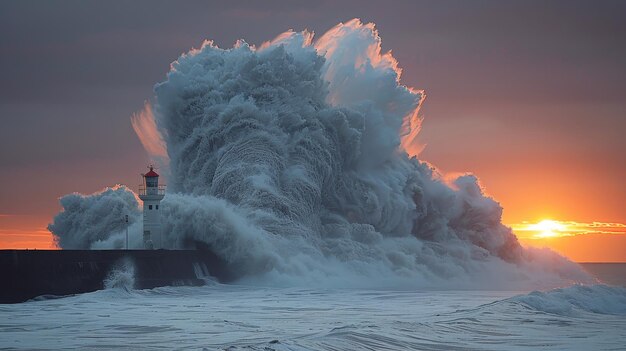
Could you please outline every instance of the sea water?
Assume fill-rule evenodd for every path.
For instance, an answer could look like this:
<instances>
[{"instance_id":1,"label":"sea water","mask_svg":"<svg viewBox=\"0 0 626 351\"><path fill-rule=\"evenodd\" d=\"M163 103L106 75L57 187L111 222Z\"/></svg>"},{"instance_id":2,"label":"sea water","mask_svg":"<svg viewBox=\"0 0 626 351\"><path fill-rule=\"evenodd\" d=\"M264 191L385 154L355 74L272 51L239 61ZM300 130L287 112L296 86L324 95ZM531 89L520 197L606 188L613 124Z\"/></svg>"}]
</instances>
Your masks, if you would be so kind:
<instances>
[{"instance_id":1,"label":"sea water","mask_svg":"<svg viewBox=\"0 0 626 351\"><path fill-rule=\"evenodd\" d=\"M580 263L583 269L593 276L601 282L606 284L622 286L626 286L626 263Z\"/></svg>"},{"instance_id":2,"label":"sea water","mask_svg":"<svg viewBox=\"0 0 626 351\"><path fill-rule=\"evenodd\" d=\"M118 287L101 291L56 299L42 299L14 305L0 305L0 349L128 349L257 350L522 350L529 349L552 350L623 350L626 346L626 288L606 285L574 286L543 292L509 291L401 291L377 290L277 288L211 284L201 287L167 287L148 290L135 290Z\"/></svg>"}]
</instances>

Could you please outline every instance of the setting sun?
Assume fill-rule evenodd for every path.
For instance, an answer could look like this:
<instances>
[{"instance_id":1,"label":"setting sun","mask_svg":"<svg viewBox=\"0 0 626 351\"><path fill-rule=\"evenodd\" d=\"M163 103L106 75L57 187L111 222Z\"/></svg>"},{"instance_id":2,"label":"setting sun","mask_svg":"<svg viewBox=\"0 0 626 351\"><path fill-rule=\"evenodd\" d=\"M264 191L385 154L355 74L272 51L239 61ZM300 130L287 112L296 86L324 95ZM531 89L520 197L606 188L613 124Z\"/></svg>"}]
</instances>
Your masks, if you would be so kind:
<instances>
[{"instance_id":1,"label":"setting sun","mask_svg":"<svg viewBox=\"0 0 626 351\"><path fill-rule=\"evenodd\" d=\"M524 246L548 247L578 262L622 262L624 258L624 249L626 242L626 224L611 222L588 222L564 221L549 219L544 219L537 222L526 221L510 225L520 241Z\"/></svg>"},{"instance_id":2,"label":"setting sun","mask_svg":"<svg viewBox=\"0 0 626 351\"><path fill-rule=\"evenodd\" d=\"M524 222L520 224L515 224L511 227L518 233L523 232L530 233L523 236L529 238L535 238L539 239L544 238L552 238L572 235L572 230L575 230L574 226L569 224L569 222L558 221L549 219L545 219L535 223Z\"/></svg>"},{"instance_id":3,"label":"setting sun","mask_svg":"<svg viewBox=\"0 0 626 351\"><path fill-rule=\"evenodd\" d=\"M546 219L536 224L532 224L528 226L528 230L538 231L539 233L534 235L537 237L541 237L544 238L561 236L561 232L565 231L567 228L567 226L557 221Z\"/></svg>"}]
</instances>

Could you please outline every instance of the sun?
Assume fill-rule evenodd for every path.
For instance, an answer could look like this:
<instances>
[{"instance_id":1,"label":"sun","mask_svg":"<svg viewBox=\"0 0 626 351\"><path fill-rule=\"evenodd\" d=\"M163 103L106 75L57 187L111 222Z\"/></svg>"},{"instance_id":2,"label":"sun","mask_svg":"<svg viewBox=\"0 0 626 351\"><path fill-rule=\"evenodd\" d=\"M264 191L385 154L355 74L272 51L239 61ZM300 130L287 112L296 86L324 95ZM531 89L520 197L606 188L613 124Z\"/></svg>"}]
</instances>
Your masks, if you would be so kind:
<instances>
[{"instance_id":1,"label":"sun","mask_svg":"<svg viewBox=\"0 0 626 351\"><path fill-rule=\"evenodd\" d=\"M539 232L535 237L547 238L560 236L560 232L564 231L567 229L565 225L557 221L546 219L535 224L529 225L527 229Z\"/></svg>"}]
</instances>

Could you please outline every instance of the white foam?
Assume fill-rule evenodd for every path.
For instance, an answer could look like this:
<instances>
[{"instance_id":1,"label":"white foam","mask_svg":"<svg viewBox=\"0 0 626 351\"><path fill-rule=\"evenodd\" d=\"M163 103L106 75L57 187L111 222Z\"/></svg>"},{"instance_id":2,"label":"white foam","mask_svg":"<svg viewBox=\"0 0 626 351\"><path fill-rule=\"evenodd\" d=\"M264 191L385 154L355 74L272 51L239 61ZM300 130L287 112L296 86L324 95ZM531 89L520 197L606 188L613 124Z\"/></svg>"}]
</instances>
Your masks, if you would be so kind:
<instances>
[{"instance_id":1,"label":"white foam","mask_svg":"<svg viewBox=\"0 0 626 351\"><path fill-rule=\"evenodd\" d=\"M510 300L522 303L538 311L562 315L570 315L581 311L604 314L609 314L626 315L626 289L622 287L617 287L602 285L595 285L591 286L581 285L577 285L566 288L556 289L545 292L535 291L529 294L514 297Z\"/></svg>"}]
</instances>

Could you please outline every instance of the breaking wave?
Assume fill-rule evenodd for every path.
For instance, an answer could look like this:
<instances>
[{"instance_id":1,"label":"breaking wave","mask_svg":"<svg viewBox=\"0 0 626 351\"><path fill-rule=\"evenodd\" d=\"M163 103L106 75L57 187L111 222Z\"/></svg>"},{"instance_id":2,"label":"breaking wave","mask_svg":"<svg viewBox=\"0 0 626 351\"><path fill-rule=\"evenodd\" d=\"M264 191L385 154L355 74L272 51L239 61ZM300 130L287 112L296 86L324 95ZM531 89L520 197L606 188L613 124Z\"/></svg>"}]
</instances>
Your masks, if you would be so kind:
<instances>
[{"instance_id":1,"label":"breaking wave","mask_svg":"<svg viewBox=\"0 0 626 351\"><path fill-rule=\"evenodd\" d=\"M510 229L501 223L502 207L484 194L476 176L463 174L448 185L434 167L416 157L420 124L419 109L425 93L399 84L401 71L391 52L381 52L381 40L373 25L354 20L337 25L315 41L312 33L288 31L257 48L239 40L232 49L221 49L208 41L174 61L165 81L155 86L155 104L133 118L133 125L148 152L161 159L169 184L162 208L163 231L168 248L192 247L202 241L234 268L244 282L285 285L308 284L335 286L446 287L503 288L552 286L591 279L575 264L551 251L523 249ZM135 199L134 195L127 187L88 196L70 195L60 199L64 209L50 226L61 247L88 248L118 236L124 227L110 217L86 218L104 198ZM135 224L141 222L136 202L126 201ZM139 225L134 226L133 234L139 238Z\"/></svg>"},{"instance_id":2,"label":"breaking wave","mask_svg":"<svg viewBox=\"0 0 626 351\"><path fill-rule=\"evenodd\" d=\"M587 312L603 314L626 315L626 289L622 287L612 287L604 285L600 285L584 286L577 285L566 288L558 289L545 292L535 291L529 294L517 296L507 300L514 302L521 303L535 310L543 312L561 315L570 315L580 312Z\"/></svg>"},{"instance_id":3,"label":"breaking wave","mask_svg":"<svg viewBox=\"0 0 626 351\"><path fill-rule=\"evenodd\" d=\"M103 283L105 289L121 289L127 291L133 290L135 285L135 266L131 259L125 258L116 263L111 270L105 279Z\"/></svg>"},{"instance_id":4,"label":"breaking wave","mask_svg":"<svg viewBox=\"0 0 626 351\"><path fill-rule=\"evenodd\" d=\"M110 188L106 188L96 194L86 196L78 193L74 193L63 196L60 200L63 211L56 215L53 223L47 227L54 234L56 243L63 249L84 249L104 243L104 247L115 248L122 248L124 244L121 233L126 228L125 215L129 215L129 225L141 223L141 217L137 196L125 186L119 185Z\"/></svg>"}]
</instances>

